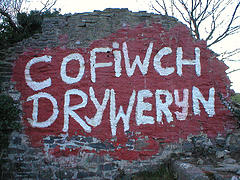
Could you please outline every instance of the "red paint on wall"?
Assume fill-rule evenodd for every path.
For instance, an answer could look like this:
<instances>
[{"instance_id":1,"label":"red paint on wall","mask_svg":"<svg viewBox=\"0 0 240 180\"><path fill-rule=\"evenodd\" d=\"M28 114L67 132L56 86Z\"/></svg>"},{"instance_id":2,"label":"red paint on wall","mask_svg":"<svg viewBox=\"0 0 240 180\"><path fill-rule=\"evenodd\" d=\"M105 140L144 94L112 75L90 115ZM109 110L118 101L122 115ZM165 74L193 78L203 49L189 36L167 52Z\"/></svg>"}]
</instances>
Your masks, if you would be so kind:
<instances>
[{"instance_id":1,"label":"red paint on wall","mask_svg":"<svg viewBox=\"0 0 240 180\"><path fill-rule=\"evenodd\" d=\"M233 128L234 123L230 116L229 112L222 104L216 94L220 93L227 97L227 86L231 85L225 73L226 65L216 59L206 47L206 43L202 41L197 41L193 40L185 26L179 25L169 30L165 30L160 24L154 24L149 27L140 26L133 28L127 27L119 30L115 33L103 39L93 41L89 48L69 49L58 47L50 49L28 51L21 55L16 62L12 80L17 82L16 88L21 92L21 98L23 101L23 117L26 134L29 136L32 146L37 147L43 147L44 142L43 138L65 134L70 138L79 135L87 137L94 137L104 142L108 141L112 146L111 151L103 150L98 151L92 150L85 150L100 153L108 153L117 158L130 160L148 157L158 152L159 148L159 142L164 143L177 142L180 138L185 139L190 135L198 134L201 132L206 134L210 137L214 137L219 133L224 133L228 129ZM112 137L110 120L110 103L108 102L102 118L101 124L96 127L91 126L92 130L91 133L87 133L74 119L70 117L69 122L69 129L67 133L62 131L64 123L64 96L67 90L74 89L78 89L84 92L88 95L88 101L87 106L74 111L83 119L85 115L91 118L96 114L96 109L89 96L89 87L93 87L97 99L101 104L106 89L114 89L116 96L116 113L122 105L125 113L128 107L130 97L133 91L136 90L136 96L131 115L129 125L129 132L134 133L131 137L126 134L124 130L122 119L118 122L115 139ZM163 124L156 122L156 113L155 92L157 89L168 90L174 97L174 89L179 90L180 101L183 97L183 89L189 89L189 97L188 101L189 105L187 119L182 121L176 119L175 111L183 111L173 102L169 107L173 117L173 121L168 123L165 116L163 114ZM35 128L30 125L26 118L32 118L33 105L33 101L26 101L28 97L40 92L45 92L50 94L57 100L59 113L57 118L53 124L46 128ZM60 74L62 59L72 53L79 53L83 56L85 63L85 71L82 78L78 83L68 84L62 81ZM96 60L98 63L103 62L112 62L114 66L101 68L96 68L96 83L91 82L90 61L90 51L95 48L106 47L112 48L113 41L119 43L119 48L113 49L121 52L122 59L121 64L122 69L120 78L115 76L113 51L106 53L98 53ZM128 78L125 68L124 56L122 50L124 41L128 47L128 53L131 65L137 54L143 62L149 43L153 43L153 47L147 74L144 77L137 66L133 75ZM210 88L215 87L215 116L209 117L201 103L200 104L201 115L194 115L193 110L192 90L193 86L197 87L206 99L208 99ZM144 89L150 90L154 96L144 99L144 101L152 104L152 111L144 111L144 116L152 116L154 119L154 124L147 124L138 126L136 123L136 113L137 93ZM33 80L39 82L45 80L50 77L52 82L51 86L38 91L33 90L26 84L24 73L26 65L32 58L44 56L45 55L53 57L50 63L43 62L34 64L30 70L31 76ZM183 50L183 58L188 59L195 59L194 49L197 47L201 50L200 62L201 60L201 76L196 76L195 66L183 65L183 70L181 78L176 72L176 49L181 46ZM154 68L153 61L154 57L162 47L171 47L172 53L162 58L162 67L174 67L175 71L171 75L165 76L160 76ZM43 122L50 117L53 111L53 107L49 100L40 97L39 103L38 116L38 122ZM71 77L76 77L79 71L79 64L75 61L71 61L67 66L67 75ZM57 146L52 154L59 156L70 154L77 154L77 150L69 148L62 150ZM82 99L78 96L71 96L70 106L81 103ZM134 141L135 149L129 149L126 147L130 137ZM140 138L144 139L142 144L137 142ZM64 34L62 39L67 38ZM164 101L165 97L161 97Z\"/></svg>"}]
</instances>

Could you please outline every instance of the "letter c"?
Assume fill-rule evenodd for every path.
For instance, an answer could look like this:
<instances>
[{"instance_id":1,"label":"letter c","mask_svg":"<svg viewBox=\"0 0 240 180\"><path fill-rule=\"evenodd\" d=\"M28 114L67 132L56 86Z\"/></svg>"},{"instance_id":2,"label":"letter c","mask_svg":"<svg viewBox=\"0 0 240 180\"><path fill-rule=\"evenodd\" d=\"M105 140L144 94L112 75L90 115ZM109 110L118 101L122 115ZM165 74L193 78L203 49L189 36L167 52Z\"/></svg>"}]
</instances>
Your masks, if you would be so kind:
<instances>
[{"instance_id":1,"label":"letter c","mask_svg":"<svg viewBox=\"0 0 240 180\"><path fill-rule=\"evenodd\" d=\"M41 90L47 87L50 87L51 85L51 78L49 78L41 82L37 82L32 80L30 73L30 69L32 65L40 62L51 62L51 58L53 57L49 56L45 55L46 56L38 57L34 58L30 60L27 64L25 68L25 73L24 71L25 76L25 80L28 86L35 91Z\"/></svg>"}]
</instances>

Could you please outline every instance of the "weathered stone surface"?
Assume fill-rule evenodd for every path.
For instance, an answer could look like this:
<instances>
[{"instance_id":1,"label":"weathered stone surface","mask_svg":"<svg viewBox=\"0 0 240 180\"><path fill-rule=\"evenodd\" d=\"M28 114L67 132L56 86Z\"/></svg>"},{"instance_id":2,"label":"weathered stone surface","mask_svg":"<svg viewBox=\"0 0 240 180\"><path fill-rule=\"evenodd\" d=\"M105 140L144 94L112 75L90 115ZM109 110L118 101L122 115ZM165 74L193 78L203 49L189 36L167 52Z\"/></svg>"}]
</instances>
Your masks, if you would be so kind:
<instances>
[{"instance_id":1,"label":"weathered stone surface","mask_svg":"<svg viewBox=\"0 0 240 180\"><path fill-rule=\"evenodd\" d=\"M228 164L235 164L236 162L236 160L231 158L226 158L228 159L224 159L223 162L223 163Z\"/></svg>"},{"instance_id":2,"label":"weathered stone surface","mask_svg":"<svg viewBox=\"0 0 240 180\"><path fill-rule=\"evenodd\" d=\"M77 178L81 178L92 177L96 175L95 173L89 172L87 172L81 171L77 173Z\"/></svg>"},{"instance_id":3,"label":"weathered stone surface","mask_svg":"<svg viewBox=\"0 0 240 180\"><path fill-rule=\"evenodd\" d=\"M220 164L221 167L218 167L214 169L217 171L230 172L234 172L235 173L240 169L240 165L238 164Z\"/></svg>"},{"instance_id":4,"label":"weathered stone surface","mask_svg":"<svg viewBox=\"0 0 240 180\"><path fill-rule=\"evenodd\" d=\"M218 174L214 173L213 176L214 180L227 180L225 178Z\"/></svg>"},{"instance_id":5,"label":"weathered stone surface","mask_svg":"<svg viewBox=\"0 0 240 180\"><path fill-rule=\"evenodd\" d=\"M215 140L217 145L222 146L220 147L224 147L226 144L226 139L223 137L217 137Z\"/></svg>"},{"instance_id":6,"label":"weathered stone surface","mask_svg":"<svg viewBox=\"0 0 240 180\"><path fill-rule=\"evenodd\" d=\"M209 178L197 167L192 164L188 163L186 163L179 161L174 161L172 167L174 171L175 172L176 172L178 180L209 180Z\"/></svg>"},{"instance_id":7,"label":"weathered stone surface","mask_svg":"<svg viewBox=\"0 0 240 180\"><path fill-rule=\"evenodd\" d=\"M190 142L184 142L183 145L183 151L188 152L192 152L194 149L194 144Z\"/></svg>"},{"instance_id":8,"label":"weathered stone surface","mask_svg":"<svg viewBox=\"0 0 240 180\"><path fill-rule=\"evenodd\" d=\"M197 161L197 164L200 165L204 164L204 162L200 157Z\"/></svg>"},{"instance_id":9,"label":"weathered stone surface","mask_svg":"<svg viewBox=\"0 0 240 180\"><path fill-rule=\"evenodd\" d=\"M226 155L225 151L217 151L216 154L216 158L222 158Z\"/></svg>"},{"instance_id":10,"label":"weathered stone surface","mask_svg":"<svg viewBox=\"0 0 240 180\"><path fill-rule=\"evenodd\" d=\"M100 143L91 143L93 144L89 144L89 146L98 150L104 149L105 150L108 148L104 145L106 144Z\"/></svg>"},{"instance_id":11,"label":"weathered stone surface","mask_svg":"<svg viewBox=\"0 0 240 180\"><path fill-rule=\"evenodd\" d=\"M54 179L54 175L53 177L54 172L49 168L50 169L44 169L41 171L39 171L39 175L36 177L39 177L39 179Z\"/></svg>"},{"instance_id":12,"label":"weathered stone surface","mask_svg":"<svg viewBox=\"0 0 240 180\"><path fill-rule=\"evenodd\" d=\"M64 179L72 179L73 175L74 175L73 172L72 172L67 169L63 170L60 170L55 173L57 178Z\"/></svg>"},{"instance_id":13,"label":"weathered stone surface","mask_svg":"<svg viewBox=\"0 0 240 180\"><path fill-rule=\"evenodd\" d=\"M238 130L228 136L226 140L226 144L232 152L240 152L240 130Z\"/></svg>"},{"instance_id":14,"label":"weathered stone surface","mask_svg":"<svg viewBox=\"0 0 240 180\"><path fill-rule=\"evenodd\" d=\"M116 164L112 163L107 163L103 165L99 168L102 170L105 171L110 171L114 169L116 169Z\"/></svg>"},{"instance_id":15,"label":"weathered stone surface","mask_svg":"<svg viewBox=\"0 0 240 180\"><path fill-rule=\"evenodd\" d=\"M235 173L238 175L240 175L240 169Z\"/></svg>"}]
</instances>

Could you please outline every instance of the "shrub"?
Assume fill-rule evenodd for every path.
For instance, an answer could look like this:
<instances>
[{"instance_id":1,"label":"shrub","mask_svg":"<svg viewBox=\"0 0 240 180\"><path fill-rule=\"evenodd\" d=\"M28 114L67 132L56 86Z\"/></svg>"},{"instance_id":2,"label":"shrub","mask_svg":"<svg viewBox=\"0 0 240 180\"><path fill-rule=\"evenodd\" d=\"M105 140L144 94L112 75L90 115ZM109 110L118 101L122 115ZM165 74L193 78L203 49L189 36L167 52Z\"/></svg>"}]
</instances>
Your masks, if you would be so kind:
<instances>
[{"instance_id":1,"label":"shrub","mask_svg":"<svg viewBox=\"0 0 240 180\"><path fill-rule=\"evenodd\" d=\"M18 28L21 28L21 32L23 32L24 33L26 37L31 35L35 33L35 32L39 32L41 31L41 27L43 19L43 17L40 12L36 11L31 11L29 14L25 13L18 13L17 16L17 21L20 27Z\"/></svg>"},{"instance_id":2,"label":"shrub","mask_svg":"<svg viewBox=\"0 0 240 180\"><path fill-rule=\"evenodd\" d=\"M59 16L60 12L55 9L54 9L53 13L49 10L43 12L37 11L30 11L30 13L18 13L16 19L16 24L18 31L14 30L9 24L7 20L3 18L1 23L1 20L0 23L0 49L8 48L8 47L12 46L16 43L23 40L24 39L30 37L34 34L36 33L40 33L42 29L42 26L43 18L48 17L52 17Z\"/></svg>"},{"instance_id":3,"label":"shrub","mask_svg":"<svg viewBox=\"0 0 240 180\"><path fill-rule=\"evenodd\" d=\"M10 134L13 130L19 130L21 126L20 127L19 116L20 111L19 109L14 102L14 101L10 96L1 94L3 95L0 95L0 143L0 148L6 148L8 145L8 138Z\"/></svg>"},{"instance_id":4,"label":"shrub","mask_svg":"<svg viewBox=\"0 0 240 180\"><path fill-rule=\"evenodd\" d=\"M239 126L240 124L240 94L238 93L237 93L232 96L231 97L232 106L231 108L234 115L238 120Z\"/></svg>"},{"instance_id":5,"label":"shrub","mask_svg":"<svg viewBox=\"0 0 240 180\"><path fill-rule=\"evenodd\" d=\"M234 94L231 98L231 100L235 103L239 104L240 106L240 94L236 93L238 94Z\"/></svg>"}]
</instances>

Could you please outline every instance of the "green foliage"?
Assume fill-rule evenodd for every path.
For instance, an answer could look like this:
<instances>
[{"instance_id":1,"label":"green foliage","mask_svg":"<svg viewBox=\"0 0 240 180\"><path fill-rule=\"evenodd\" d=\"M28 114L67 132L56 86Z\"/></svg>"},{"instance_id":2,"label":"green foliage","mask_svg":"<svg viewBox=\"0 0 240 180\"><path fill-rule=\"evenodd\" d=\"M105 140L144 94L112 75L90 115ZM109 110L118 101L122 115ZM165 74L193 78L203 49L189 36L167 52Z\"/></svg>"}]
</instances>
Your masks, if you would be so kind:
<instances>
[{"instance_id":1,"label":"green foliage","mask_svg":"<svg viewBox=\"0 0 240 180\"><path fill-rule=\"evenodd\" d=\"M0 25L0 49L2 49L6 48L10 46L16 42L20 41L22 39L20 34L16 32L15 31L4 19L3 21Z\"/></svg>"},{"instance_id":2,"label":"green foliage","mask_svg":"<svg viewBox=\"0 0 240 180\"><path fill-rule=\"evenodd\" d=\"M231 95L231 99L233 106L232 111L234 115L238 120L239 126L240 124L240 94L238 93L234 94L232 97Z\"/></svg>"},{"instance_id":3,"label":"green foliage","mask_svg":"<svg viewBox=\"0 0 240 180\"><path fill-rule=\"evenodd\" d=\"M24 33L26 37L35 33L35 32L39 32L41 31L41 27L43 19L43 16L37 11L31 11L29 14L25 13L18 13L17 16L17 21L21 29L21 33L22 32Z\"/></svg>"},{"instance_id":4,"label":"green foliage","mask_svg":"<svg viewBox=\"0 0 240 180\"><path fill-rule=\"evenodd\" d=\"M240 94L236 94L232 96L231 99L234 103L240 104Z\"/></svg>"},{"instance_id":5,"label":"green foliage","mask_svg":"<svg viewBox=\"0 0 240 180\"><path fill-rule=\"evenodd\" d=\"M19 130L21 126L20 125L19 120L19 116L20 110L19 110L11 97L6 95L0 95L0 143L0 148L6 148L8 145L8 138L10 133L14 130Z\"/></svg>"},{"instance_id":6,"label":"green foliage","mask_svg":"<svg viewBox=\"0 0 240 180\"><path fill-rule=\"evenodd\" d=\"M54 9L53 10L53 11L48 10L43 12L42 11L42 15L45 19L45 17L53 17L60 16L60 10Z\"/></svg>"},{"instance_id":7,"label":"green foliage","mask_svg":"<svg viewBox=\"0 0 240 180\"><path fill-rule=\"evenodd\" d=\"M50 10L42 12L36 11L32 11L29 13L18 13L16 18L17 20L16 24L18 29L18 31L14 30L9 24L7 20L8 19L3 19L3 20L0 24L0 49L8 48L9 47L13 45L17 42L21 41L26 38L30 37L34 34L36 33L40 33L42 29L42 26L43 18L48 17L52 17L59 16L60 12L55 9L52 13Z\"/></svg>"}]
</instances>

